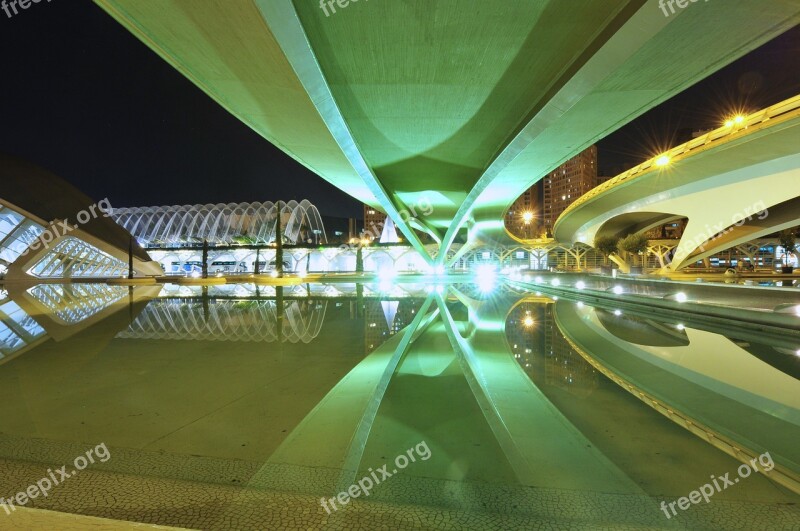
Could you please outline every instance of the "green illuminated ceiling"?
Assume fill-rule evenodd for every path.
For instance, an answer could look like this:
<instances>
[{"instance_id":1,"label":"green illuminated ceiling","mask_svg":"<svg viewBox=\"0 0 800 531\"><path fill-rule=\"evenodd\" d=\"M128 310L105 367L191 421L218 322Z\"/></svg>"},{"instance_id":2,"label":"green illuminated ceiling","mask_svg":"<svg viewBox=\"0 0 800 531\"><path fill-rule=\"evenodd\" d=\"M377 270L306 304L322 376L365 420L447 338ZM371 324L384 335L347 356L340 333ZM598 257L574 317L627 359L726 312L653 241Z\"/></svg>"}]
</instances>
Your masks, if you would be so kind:
<instances>
[{"instance_id":1,"label":"green illuminated ceiling","mask_svg":"<svg viewBox=\"0 0 800 531\"><path fill-rule=\"evenodd\" d=\"M570 2L579 17L564 17L563 2L506 1L492 4L484 1L447 0L434 2L424 0L413 2L378 2L350 5L327 18L316 2L294 1L300 20L335 99L368 164L385 187L402 197L427 192L435 181L435 189L449 199L449 210L461 202L489 163L563 75L580 58L582 51L596 47L595 37L627 2L622 0Z\"/></svg>"},{"instance_id":2,"label":"green illuminated ceiling","mask_svg":"<svg viewBox=\"0 0 800 531\"><path fill-rule=\"evenodd\" d=\"M554 167L637 116L798 23L800 6L796 0L772 0L769 9L751 0L696 3L667 18L654 0L360 0L326 15L316 0L159 1L95 0L107 12L238 118L303 164L354 197L393 215L425 198L435 211L417 222L444 239L445 248L459 236L459 230L469 225L499 240L505 236L499 218L519 194ZM408 224L396 219L398 228L421 250Z\"/></svg>"}]
</instances>

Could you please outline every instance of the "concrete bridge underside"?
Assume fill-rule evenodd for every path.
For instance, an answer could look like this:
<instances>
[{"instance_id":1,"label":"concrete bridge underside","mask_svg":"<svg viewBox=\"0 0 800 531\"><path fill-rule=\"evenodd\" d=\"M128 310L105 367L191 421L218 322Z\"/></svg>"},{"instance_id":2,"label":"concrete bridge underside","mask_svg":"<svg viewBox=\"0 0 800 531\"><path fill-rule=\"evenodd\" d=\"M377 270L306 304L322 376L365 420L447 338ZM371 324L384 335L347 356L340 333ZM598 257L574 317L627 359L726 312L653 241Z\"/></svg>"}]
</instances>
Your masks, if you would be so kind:
<instances>
[{"instance_id":1,"label":"concrete bridge underside","mask_svg":"<svg viewBox=\"0 0 800 531\"><path fill-rule=\"evenodd\" d=\"M773 0L767 10L758 2L735 0L697 4L666 17L657 0L564 0L518 1L457 0L388 2L326 3L274 0L211 1L167 0L155 3L132 0L95 0L98 5L235 116L304 165L359 200L388 213L411 244L432 261L413 229L425 230L446 250L456 241L505 241L501 215L520 194L553 168L632 119L800 22L800 6L795 0ZM424 217L414 205L431 203L434 212ZM444 262L449 253L439 252L435 261Z\"/></svg>"},{"instance_id":2,"label":"concrete bridge underside","mask_svg":"<svg viewBox=\"0 0 800 531\"><path fill-rule=\"evenodd\" d=\"M800 224L800 152L800 96L778 105L790 106L793 110L770 119L768 109L750 116L740 130L711 132L703 145L703 139L697 139L698 148L689 150L694 141L674 149L685 153L676 157L666 166L650 165L646 170L634 175L622 175L578 201L559 218L554 229L556 240L591 244L597 236L619 237L633 233L642 233L669 221L688 217L687 226L669 266L672 270L679 270L699 260L740 244Z\"/></svg>"}]
</instances>

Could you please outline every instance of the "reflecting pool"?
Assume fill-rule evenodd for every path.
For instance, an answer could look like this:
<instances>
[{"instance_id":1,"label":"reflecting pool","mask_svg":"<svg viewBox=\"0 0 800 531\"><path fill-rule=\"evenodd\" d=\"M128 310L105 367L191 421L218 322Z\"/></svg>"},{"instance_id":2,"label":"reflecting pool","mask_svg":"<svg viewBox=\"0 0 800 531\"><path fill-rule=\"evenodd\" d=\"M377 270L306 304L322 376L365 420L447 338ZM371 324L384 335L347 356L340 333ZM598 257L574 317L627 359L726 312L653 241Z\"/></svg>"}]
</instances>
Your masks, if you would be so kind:
<instances>
[{"instance_id":1,"label":"reflecting pool","mask_svg":"<svg viewBox=\"0 0 800 531\"><path fill-rule=\"evenodd\" d=\"M0 498L1 523L20 506L180 527L208 529L494 529L575 528L799 529L800 345L794 336L719 329L672 315L639 314L511 288L393 282L388 285L337 283L276 287L251 285L122 287L99 284L44 285L0 290L0 415ZM15 497L66 464L68 478L53 477L47 495Z\"/></svg>"}]
</instances>

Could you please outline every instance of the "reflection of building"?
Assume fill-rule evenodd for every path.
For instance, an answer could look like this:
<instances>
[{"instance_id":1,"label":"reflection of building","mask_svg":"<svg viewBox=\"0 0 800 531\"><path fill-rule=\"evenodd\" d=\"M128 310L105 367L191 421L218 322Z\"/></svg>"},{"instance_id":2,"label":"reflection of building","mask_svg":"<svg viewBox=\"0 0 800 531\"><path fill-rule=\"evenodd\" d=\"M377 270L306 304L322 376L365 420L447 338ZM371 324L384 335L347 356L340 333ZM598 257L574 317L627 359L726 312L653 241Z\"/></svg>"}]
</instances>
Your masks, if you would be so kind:
<instances>
[{"instance_id":1,"label":"reflection of building","mask_svg":"<svg viewBox=\"0 0 800 531\"><path fill-rule=\"evenodd\" d=\"M597 169L597 148L593 145L557 168L543 179L543 222L547 231L552 231L552 227L559 216L570 204L589 191L598 184Z\"/></svg>"},{"instance_id":2,"label":"reflection of building","mask_svg":"<svg viewBox=\"0 0 800 531\"><path fill-rule=\"evenodd\" d=\"M545 308L545 303L534 302L536 303L523 303L517 306L508 317L506 324L506 336L512 353L519 364L527 371L536 371L536 361L542 357L545 346L542 330L543 315Z\"/></svg>"},{"instance_id":3,"label":"reflection of building","mask_svg":"<svg viewBox=\"0 0 800 531\"><path fill-rule=\"evenodd\" d=\"M120 333L117 337L131 339L186 340L268 342L310 343L319 335L326 313L327 301L309 300L291 300L283 302L283 309L280 313L275 299L230 300L220 300L196 298L186 299L161 299L150 302L127 330ZM278 328L279 313L283 327Z\"/></svg>"},{"instance_id":4,"label":"reflection of building","mask_svg":"<svg viewBox=\"0 0 800 531\"><path fill-rule=\"evenodd\" d=\"M571 347L559 330L552 314L553 307L551 304L545 311L544 320L545 336L544 377L545 383L559 387L579 396L589 396L598 385L598 373L580 354Z\"/></svg>"},{"instance_id":5,"label":"reflection of building","mask_svg":"<svg viewBox=\"0 0 800 531\"><path fill-rule=\"evenodd\" d=\"M365 353L369 354L394 335L412 322L422 303L421 299L383 300L365 300L365 322L364 327Z\"/></svg>"},{"instance_id":6,"label":"reflection of building","mask_svg":"<svg viewBox=\"0 0 800 531\"><path fill-rule=\"evenodd\" d=\"M520 303L509 315L506 322L506 336L512 352L520 365L537 384L551 385L563 389L577 396L588 396L598 386L599 378L597 371L577 352L568 343L560 332L552 316L553 305L543 301Z\"/></svg>"},{"instance_id":7,"label":"reflection of building","mask_svg":"<svg viewBox=\"0 0 800 531\"><path fill-rule=\"evenodd\" d=\"M541 181L532 186L521 195L512 205L506 213L505 224L506 228L514 235L523 239L532 239L541 237L542 233L542 216L540 195L541 191Z\"/></svg>"}]
</instances>

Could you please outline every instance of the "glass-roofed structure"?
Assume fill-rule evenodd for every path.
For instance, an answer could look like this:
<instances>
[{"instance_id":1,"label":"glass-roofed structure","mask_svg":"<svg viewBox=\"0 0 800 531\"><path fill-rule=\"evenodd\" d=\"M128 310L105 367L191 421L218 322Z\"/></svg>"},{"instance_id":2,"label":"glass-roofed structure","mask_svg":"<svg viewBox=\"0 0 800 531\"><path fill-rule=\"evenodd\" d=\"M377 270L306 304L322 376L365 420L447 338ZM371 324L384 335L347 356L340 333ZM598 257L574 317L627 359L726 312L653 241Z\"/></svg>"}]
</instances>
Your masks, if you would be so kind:
<instances>
[{"instance_id":1,"label":"glass-roofed structure","mask_svg":"<svg viewBox=\"0 0 800 531\"><path fill-rule=\"evenodd\" d=\"M15 157L0 154L0 180L3 184L0 194L0 280L25 280L63 278L102 278L117 277L128 273L128 253L132 254L134 273L139 275L158 274L161 269L150 258L110 216L112 209L107 200L96 202L53 174Z\"/></svg>"}]
</instances>

